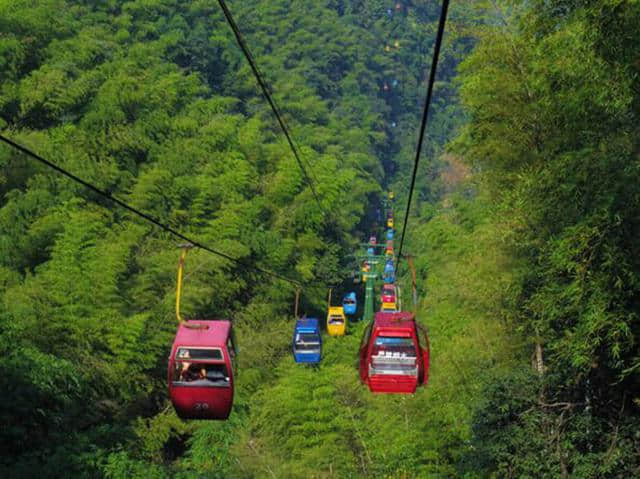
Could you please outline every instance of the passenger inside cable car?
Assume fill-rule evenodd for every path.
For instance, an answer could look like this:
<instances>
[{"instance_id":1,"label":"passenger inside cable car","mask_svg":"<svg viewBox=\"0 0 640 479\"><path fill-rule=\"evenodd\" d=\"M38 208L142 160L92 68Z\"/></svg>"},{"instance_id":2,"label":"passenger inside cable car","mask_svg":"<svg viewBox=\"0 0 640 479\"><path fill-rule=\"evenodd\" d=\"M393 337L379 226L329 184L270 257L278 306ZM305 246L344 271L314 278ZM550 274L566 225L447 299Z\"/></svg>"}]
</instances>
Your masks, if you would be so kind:
<instances>
[{"instance_id":1,"label":"passenger inside cable car","mask_svg":"<svg viewBox=\"0 0 640 479\"><path fill-rule=\"evenodd\" d=\"M181 361L177 360L175 364L173 381L175 386L178 383L190 383L189 386L208 386L212 385L221 386L227 386L230 380L225 364L192 363L188 361Z\"/></svg>"},{"instance_id":2,"label":"passenger inside cable car","mask_svg":"<svg viewBox=\"0 0 640 479\"><path fill-rule=\"evenodd\" d=\"M190 320L180 323L171 351L168 368L169 394L178 416L184 419L227 419L232 409L234 389L233 378L236 356L236 351L231 322L224 320Z\"/></svg>"}]
</instances>

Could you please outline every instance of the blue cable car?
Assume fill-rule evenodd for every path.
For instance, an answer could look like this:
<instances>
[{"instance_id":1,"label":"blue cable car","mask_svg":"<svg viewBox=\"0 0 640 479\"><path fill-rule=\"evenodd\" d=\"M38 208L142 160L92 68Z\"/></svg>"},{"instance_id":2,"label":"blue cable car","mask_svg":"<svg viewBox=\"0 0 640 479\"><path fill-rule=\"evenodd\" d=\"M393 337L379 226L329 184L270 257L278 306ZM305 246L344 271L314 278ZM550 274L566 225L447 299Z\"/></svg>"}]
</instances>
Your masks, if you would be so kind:
<instances>
[{"instance_id":1,"label":"blue cable car","mask_svg":"<svg viewBox=\"0 0 640 479\"><path fill-rule=\"evenodd\" d=\"M355 292L349 292L343 299L343 307L345 315L355 315L357 308L357 298Z\"/></svg>"},{"instance_id":2,"label":"blue cable car","mask_svg":"<svg viewBox=\"0 0 640 479\"><path fill-rule=\"evenodd\" d=\"M392 229L388 229L386 233L386 239L389 241L394 239L394 230Z\"/></svg>"},{"instance_id":3,"label":"blue cable car","mask_svg":"<svg viewBox=\"0 0 640 479\"><path fill-rule=\"evenodd\" d=\"M367 250L367 254L371 256L375 254L374 252L374 248L373 247L369 247Z\"/></svg>"},{"instance_id":4,"label":"blue cable car","mask_svg":"<svg viewBox=\"0 0 640 479\"><path fill-rule=\"evenodd\" d=\"M385 276L394 274L394 269L393 262L391 261L387 261L386 265L385 263L384 274Z\"/></svg>"},{"instance_id":5,"label":"blue cable car","mask_svg":"<svg viewBox=\"0 0 640 479\"><path fill-rule=\"evenodd\" d=\"M295 363L301 363L316 364L320 362L322 354L322 339L319 327L318 319L312 318L302 319L297 320L294 331L292 343L292 349Z\"/></svg>"},{"instance_id":6,"label":"blue cable car","mask_svg":"<svg viewBox=\"0 0 640 479\"><path fill-rule=\"evenodd\" d=\"M391 274L385 274L383 280L385 284L390 284L395 283L395 277L394 273L389 273Z\"/></svg>"}]
</instances>

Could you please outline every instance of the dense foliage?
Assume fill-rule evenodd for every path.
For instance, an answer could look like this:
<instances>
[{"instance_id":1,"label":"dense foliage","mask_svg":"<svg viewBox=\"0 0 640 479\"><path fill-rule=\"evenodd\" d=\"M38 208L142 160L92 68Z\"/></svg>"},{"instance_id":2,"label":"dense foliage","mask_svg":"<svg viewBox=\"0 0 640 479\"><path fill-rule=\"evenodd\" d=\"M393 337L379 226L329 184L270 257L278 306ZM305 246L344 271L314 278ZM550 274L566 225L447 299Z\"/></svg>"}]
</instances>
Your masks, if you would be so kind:
<instances>
[{"instance_id":1,"label":"dense foliage","mask_svg":"<svg viewBox=\"0 0 640 479\"><path fill-rule=\"evenodd\" d=\"M421 321L429 327L433 359L429 386L410 397L374 396L359 384L354 364L363 324L354 324L348 336L326 340L322 365L314 368L293 364L289 350L294 292L291 286L200 250L188 254L183 310L188 317L233 317L239 340L239 372L234 409L229 422L183 422L176 417L165 393L166 358L175 328L174 305L177 240L9 148L0 146L0 352L5 358L0 411L0 476L23 477L629 477L640 474L638 309L638 167L640 3L631 0L479 1L452 3L406 247L417 259ZM230 7L274 93L314 180L321 203L317 204L215 2L168 0L40 0L0 0L0 130L47 158L176 229L236 258L315 284L349 283L354 248L374 227L382 190L397 191L396 213L401 220L439 8L434 0L258 0L230 2ZM304 289L301 310L323 319L326 289L321 286Z\"/></svg>"}]
</instances>

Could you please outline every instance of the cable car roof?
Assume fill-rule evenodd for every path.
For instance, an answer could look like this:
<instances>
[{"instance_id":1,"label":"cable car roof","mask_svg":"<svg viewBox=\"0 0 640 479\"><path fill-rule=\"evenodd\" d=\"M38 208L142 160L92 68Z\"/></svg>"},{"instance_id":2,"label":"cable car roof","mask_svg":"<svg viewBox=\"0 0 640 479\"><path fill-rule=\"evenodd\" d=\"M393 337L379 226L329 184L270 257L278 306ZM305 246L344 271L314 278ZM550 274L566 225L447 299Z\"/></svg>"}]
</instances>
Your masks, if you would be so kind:
<instances>
[{"instance_id":1,"label":"cable car roof","mask_svg":"<svg viewBox=\"0 0 640 479\"><path fill-rule=\"evenodd\" d=\"M401 311L399 312L377 312L374 319L376 325L374 326L388 328L398 328L405 329L409 328L413 329L415 326L414 314L410 312Z\"/></svg>"},{"instance_id":2,"label":"cable car roof","mask_svg":"<svg viewBox=\"0 0 640 479\"><path fill-rule=\"evenodd\" d=\"M175 338L174 344L178 345L199 346L220 346L225 344L230 334L231 326L231 321L227 320L189 320L184 323L180 323ZM203 326L203 328L194 328L189 326Z\"/></svg>"},{"instance_id":3,"label":"cable car roof","mask_svg":"<svg viewBox=\"0 0 640 479\"><path fill-rule=\"evenodd\" d=\"M307 318L305 319L301 319L297 320L296 325L296 330L300 332L317 332L319 327L318 323L318 319L314 318Z\"/></svg>"}]
</instances>

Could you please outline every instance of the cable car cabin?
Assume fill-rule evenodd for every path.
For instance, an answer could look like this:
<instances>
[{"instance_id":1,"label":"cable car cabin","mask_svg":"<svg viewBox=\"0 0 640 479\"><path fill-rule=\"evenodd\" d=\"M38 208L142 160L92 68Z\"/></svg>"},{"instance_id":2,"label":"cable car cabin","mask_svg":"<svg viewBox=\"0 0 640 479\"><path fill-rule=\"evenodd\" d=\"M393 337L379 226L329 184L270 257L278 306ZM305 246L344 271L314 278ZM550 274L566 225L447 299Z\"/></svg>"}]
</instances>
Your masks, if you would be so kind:
<instances>
[{"instance_id":1,"label":"cable car cabin","mask_svg":"<svg viewBox=\"0 0 640 479\"><path fill-rule=\"evenodd\" d=\"M394 284L384 284L382 288L381 299L382 303L396 303L396 289Z\"/></svg>"},{"instance_id":2,"label":"cable car cabin","mask_svg":"<svg viewBox=\"0 0 640 479\"><path fill-rule=\"evenodd\" d=\"M397 311L397 307L395 301L391 302L383 302L381 308L381 312L390 313L398 312Z\"/></svg>"},{"instance_id":3,"label":"cable car cabin","mask_svg":"<svg viewBox=\"0 0 640 479\"><path fill-rule=\"evenodd\" d=\"M392 272L391 274L388 274L384 275L383 279L383 283L386 284L391 284L395 283L395 276Z\"/></svg>"},{"instance_id":4,"label":"cable car cabin","mask_svg":"<svg viewBox=\"0 0 640 479\"><path fill-rule=\"evenodd\" d=\"M355 292L349 292L343 299L343 310L346 315L355 315L357 308L357 298Z\"/></svg>"},{"instance_id":5,"label":"cable car cabin","mask_svg":"<svg viewBox=\"0 0 640 479\"><path fill-rule=\"evenodd\" d=\"M365 260L362 265L362 269L361 267L362 273L362 281L366 283L367 273L369 273L371 268L370 267L369 263Z\"/></svg>"},{"instance_id":6,"label":"cable car cabin","mask_svg":"<svg viewBox=\"0 0 640 479\"><path fill-rule=\"evenodd\" d=\"M414 393L418 386L427 384L429 367L429 345L427 336L424 330L418 326L411 312L377 312L374 320L365 330L360 347L359 370L361 380L368 385L370 390L375 393Z\"/></svg>"},{"instance_id":7,"label":"cable car cabin","mask_svg":"<svg viewBox=\"0 0 640 479\"><path fill-rule=\"evenodd\" d=\"M369 244L374 245L378 244L377 243L377 239L375 235L371 235L369 239Z\"/></svg>"},{"instance_id":8,"label":"cable car cabin","mask_svg":"<svg viewBox=\"0 0 640 479\"><path fill-rule=\"evenodd\" d=\"M334 336L341 336L345 334L346 330L346 318L344 312L343 307L329 307L327 318L327 331L329 335Z\"/></svg>"},{"instance_id":9,"label":"cable car cabin","mask_svg":"<svg viewBox=\"0 0 640 479\"><path fill-rule=\"evenodd\" d=\"M386 236L387 240L393 240L394 238L394 233L393 229L388 229L386 233Z\"/></svg>"},{"instance_id":10,"label":"cable car cabin","mask_svg":"<svg viewBox=\"0 0 640 479\"><path fill-rule=\"evenodd\" d=\"M387 221L387 227L389 228L393 228L394 224L394 222L393 218L388 218Z\"/></svg>"},{"instance_id":11,"label":"cable car cabin","mask_svg":"<svg viewBox=\"0 0 640 479\"><path fill-rule=\"evenodd\" d=\"M322 339L319 327L318 319L312 318L302 319L297 320L294 331L292 346L292 350L295 363L317 364L321 361L322 351Z\"/></svg>"},{"instance_id":12,"label":"cable car cabin","mask_svg":"<svg viewBox=\"0 0 640 479\"><path fill-rule=\"evenodd\" d=\"M393 258L393 248L386 248L385 251L385 256L388 258Z\"/></svg>"},{"instance_id":13,"label":"cable car cabin","mask_svg":"<svg viewBox=\"0 0 640 479\"><path fill-rule=\"evenodd\" d=\"M367 254L370 256L374 255L375 253L375 251L373 247L369 247L367 250Z\"/></svg>"},{"instance_id":14,"label":"cable car cabin","mask_svg":"<svg viewBox=\"0 0 640 479\"><path fill-rule=\"evenodd\" d=\"M386 244L386 248L389 249L393 249L394 244L393 240L387 240Z\"/></svg>"},{"instance_id":15,"label":"cable car cabin","mask_svg":"<svg viewBox=\"0 0 640 479\"><path fill-rule=\"evenodd\" d=\"M384 268L384 275L393 275L394 273L394 269L393 262L391 261L387 261Z\"/></svg>"},{"instance_id":16,"label":"cable car cabin","mask_svg":"<svg viewBox=\"0 0 640 479\"><path fill-rule=\"evenodd\" d=\"M393 199L394 201L394 193L393 191L389 191L388 195L388 199L392 201Z\"/></svg>"},{"instance_id":17,"label":"cable car cabin","mask_svg":"<svg viewBox=\"0 0 640 479\"><path fill-rule=\"evenodd\" d=\"M213 419L222 420L227 419L232 409L234 390L234 376L236 351L231 322L227 320L191 320L180 323L173 343L169 360L168 373L169 394L177 415L183 419Z\"/></svg>"}]
</instances>

